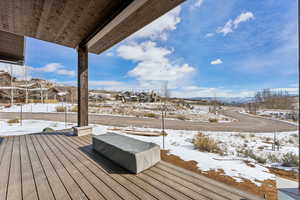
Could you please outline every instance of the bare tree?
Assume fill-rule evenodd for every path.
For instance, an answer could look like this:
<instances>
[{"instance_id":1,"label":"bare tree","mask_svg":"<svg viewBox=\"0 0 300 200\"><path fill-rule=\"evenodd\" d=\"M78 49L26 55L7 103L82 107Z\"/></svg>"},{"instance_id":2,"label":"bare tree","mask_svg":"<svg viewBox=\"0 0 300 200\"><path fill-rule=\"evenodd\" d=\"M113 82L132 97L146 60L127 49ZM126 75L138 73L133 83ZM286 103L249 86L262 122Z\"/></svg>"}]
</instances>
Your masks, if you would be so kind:
<instances>
[{"instance_id":1,"label":"bare tree","mask_svg":"<svg viewBox=\"0 0 300 200\"><path fill-rule=\"evenodd\" d=\"M167 101L170 97L170 91L168 87L168 83L167 81L163 84L163 88L162 93L163 98L161 102L162 103L160 108L161 112L162 126L163 143L163 149L165 149L165 138L166 134L165 129L165 119L167 115L168 108L167 105Z\"/></svg>"},{"instance_id":2,"label":"bare tree","mask_svg":"<svg viewBox=\"0 0 300 200\"><path fill-rule=\"evenodd\" d=\"M25 91L25 103L28 104L28 81L27 72L27 68L28 67L24 66L25 74L24 72L25 76L25 80L26 84Z\"/></svg>"},{"instance_id":3,"label":"bare tree","mask_svg":"<svg viewBox=\"0 0 300 200\"><path fill-rule=\"evenodd\" d=\"M288 91L282 90L277 91L273 91L270 89L264 89L261 91L256 92L255 97L255 102L261 106L268 109L291 109L292 104L292 100L290 95L289 95Z\"/></svg>"},{"instance_id":4,"label":"bare tree","mask_svg":"<svg viewBox=\"0 0 300 200\"><path fill-rule=\"evenodd\" d=\"M15 104L14 103L14 95L13 80L13 67L11 63L10 65L10 81L11 89L10 87L11 95L11 105Z\"/></svg>"}]
</instances>

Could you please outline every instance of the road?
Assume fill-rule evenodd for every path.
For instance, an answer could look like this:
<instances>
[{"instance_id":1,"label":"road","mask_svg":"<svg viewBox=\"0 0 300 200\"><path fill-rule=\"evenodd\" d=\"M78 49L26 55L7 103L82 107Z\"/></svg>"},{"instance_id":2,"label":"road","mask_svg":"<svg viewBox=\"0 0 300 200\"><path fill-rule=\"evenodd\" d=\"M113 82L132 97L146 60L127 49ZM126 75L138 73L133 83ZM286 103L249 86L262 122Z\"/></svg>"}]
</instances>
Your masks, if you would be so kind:
<instances>
[{"instance_id":1,"label":"road","mask_svg":"<svg viewBox=\"0 0 300 200\"><path fill-rule=\"evenodd\" d=\"M167 129L185 130L206 131L214 131L237 132L275 132L294 131L298 130L298 126L288 123L276 120L269 119L258 117L248 115L239 113L233 110L224 110L220 113L238 120L234 122L218 123L194 122L190 121L172 120L166 120L165 125ZM121 116L99 115L89 114L89 124L99 124L104 125L124 127L131 126L137 127L156 128L161 128L161 119L141 118ZM23 119L49 120L52 121L65 121L65 113L23 113ZM6 119L19 118L20 114L16 112L17 113L0 112L0 119ZM67 113L67 122L77 122L77 115L74 113Z\"/></svg>"}]
</instances>

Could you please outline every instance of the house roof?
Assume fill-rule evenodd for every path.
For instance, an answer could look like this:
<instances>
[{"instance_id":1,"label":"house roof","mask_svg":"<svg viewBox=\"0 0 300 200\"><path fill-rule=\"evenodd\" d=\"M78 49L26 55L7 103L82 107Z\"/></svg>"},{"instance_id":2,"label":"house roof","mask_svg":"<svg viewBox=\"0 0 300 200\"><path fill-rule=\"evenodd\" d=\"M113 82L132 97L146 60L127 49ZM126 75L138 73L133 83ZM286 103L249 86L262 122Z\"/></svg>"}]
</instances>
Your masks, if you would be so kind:
<instances>
[{"instance_id":1,"label":"house roof","mask_svg":"<svg viewBox=\"0 0 300 200\"><path fill-rule=\"evenodd\" d=\"M19 36L27 36L73 48L80 46L87 46L89 52L98 54L124 39L184 1L185 0L112 0L51 0L47 1L41 0L15 0L13 1L0 1L0 31L3 31L15 34ZM22 48L19 46L17 50L21 52ZM6 51L1 53L7 53Z\"/></svg>"}]
</instances>

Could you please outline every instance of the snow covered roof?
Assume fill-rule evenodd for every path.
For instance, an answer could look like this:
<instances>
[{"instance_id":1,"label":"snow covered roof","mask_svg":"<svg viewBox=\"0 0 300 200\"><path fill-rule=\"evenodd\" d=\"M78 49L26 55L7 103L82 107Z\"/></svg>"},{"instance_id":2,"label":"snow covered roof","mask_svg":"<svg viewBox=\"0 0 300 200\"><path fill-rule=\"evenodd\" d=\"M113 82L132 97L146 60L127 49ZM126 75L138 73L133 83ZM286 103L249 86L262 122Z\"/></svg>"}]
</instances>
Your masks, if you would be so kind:
<instances>
[{"instance_id":1,"label":"snow covered roof","mask_svg":"<svg viewBox=\"0 0 300 200\"><path fill-rule=\"evenodd\" d=\"M37 83L29 83L31 84L19 85L19 87L31 87Z\"/></svg>"},{"instance_id":2,"label":"snow covered roof","mask_svg":"<svg viewBox=\"0 0 300 200\"><path fill-rule=\"evenodd\" d=\"M64 96L68 94L68 92L58 92L57 95L60 96Z\"/></svg>"},{"instance_id":3,"label":"snow covered roof","mask_svg":"<svg viewBox=\"0 0 300 200\"><path fill-rule=\"evenodd\" d=\"M4 87L0 87L0 91L1 89L4 90L9 90L11 89L16 90L26 90L26 88L10 86L6 86ZM48 90L48 88L28 88L28 91L39 91L43 90L44 91Z\"/></svg>"}]
</instances>

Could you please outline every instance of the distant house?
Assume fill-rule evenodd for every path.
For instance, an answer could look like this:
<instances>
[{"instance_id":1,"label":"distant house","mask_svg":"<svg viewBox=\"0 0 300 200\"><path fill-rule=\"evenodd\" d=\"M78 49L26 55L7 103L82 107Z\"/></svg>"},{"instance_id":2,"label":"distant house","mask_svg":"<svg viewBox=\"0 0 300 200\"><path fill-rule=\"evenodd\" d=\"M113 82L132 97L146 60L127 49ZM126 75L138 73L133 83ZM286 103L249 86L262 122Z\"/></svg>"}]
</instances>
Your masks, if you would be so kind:
<instances>
[{"instance_id":1,"label":"distant house","mask_svg":"<svg viewBox=\"0 0 300 200\"><path fill-rule=\"evenodd\" d=\"M160 100L160 98L156 93L152 91L151 93L143 92L132 92L126 91L121 93L117 95L116 96L116 100L121 100L123 102L156 102Z\"/></svg>"},{"instance_id":2,"label":"distant house","mask_svg":"<svg viewBox=\"0 0 300 200\"><path fill-rule=\"evenodd\" d=\"M3 102L9 102L10 100L10 95L5 91L0 89L0 98L1 102L5 103Z\"/></svg>"},{"instance_id":3,"label":"distant house","mask_svg":"<svg viewBox=\"0 0 300 200\"><path fill-rule=\"evenodd\" d=\"M0 71L0 86L10 86L11 82L11 78L12 78L12 81L14 81L17 79L14 77L10 77L12 76L7 72L3 71Z\"/></svg>"}]
</instances>

